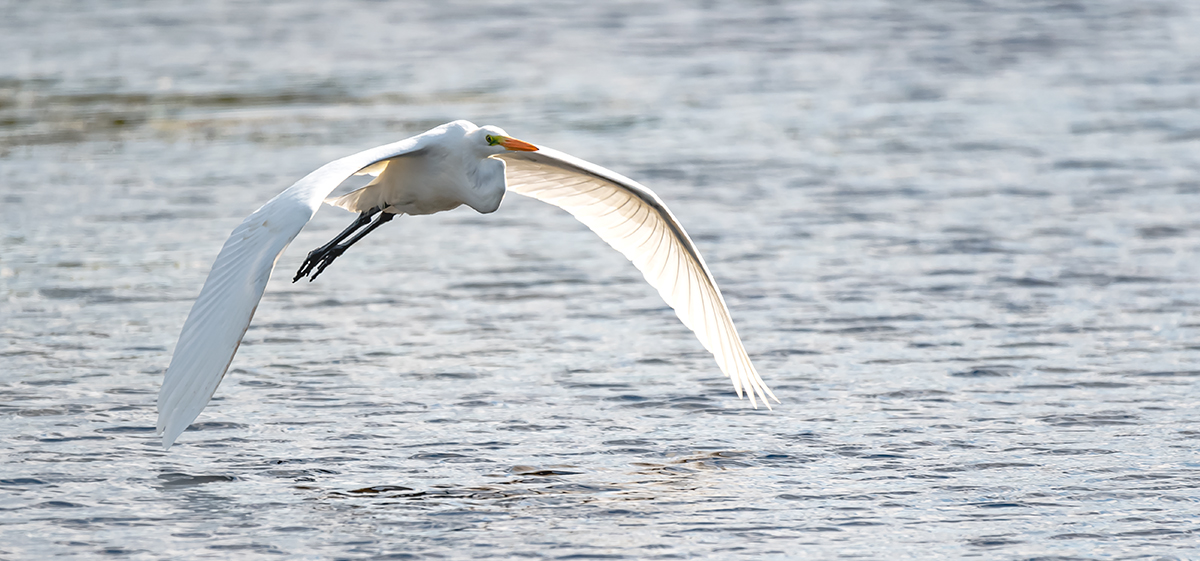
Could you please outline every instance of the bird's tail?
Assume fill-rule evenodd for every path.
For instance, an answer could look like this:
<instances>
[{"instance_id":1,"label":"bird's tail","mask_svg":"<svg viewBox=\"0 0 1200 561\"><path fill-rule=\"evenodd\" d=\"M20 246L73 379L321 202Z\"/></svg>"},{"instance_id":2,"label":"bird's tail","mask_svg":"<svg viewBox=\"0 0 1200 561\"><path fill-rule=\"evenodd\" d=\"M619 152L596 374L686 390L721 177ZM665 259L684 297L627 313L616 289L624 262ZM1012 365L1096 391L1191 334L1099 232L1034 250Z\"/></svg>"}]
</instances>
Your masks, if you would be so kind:
<instances>
[{"instance_id":1,"label":"bird's tail","mask_svg":"<svg viewBox=\"0 0 1200 561\"><path fill-rule=\"evenodd\" d=\"M374 185L368 185L344 195L336 197L325 198L324 202L329 205L339 207L356 213L360 213L379 207L380 201L375 200L379 198L374 189L370 189Z\"/></svg>"},{"instance_id":2,"label":"bird's tail","mask_svg":"<svg viewBox=\"0 0 1200 561\"><path fill-rule=\"evenodd\" d=\"M358 213L365 212L380 207L383 202L382 197L382 189L374 188L382 181L383 173L388 167L390 160L382 160L358 171L354 175L374 175L374 179L364 187L338 197L328 197L323 201L327 204Z\"/></svg>"}]
</instances>

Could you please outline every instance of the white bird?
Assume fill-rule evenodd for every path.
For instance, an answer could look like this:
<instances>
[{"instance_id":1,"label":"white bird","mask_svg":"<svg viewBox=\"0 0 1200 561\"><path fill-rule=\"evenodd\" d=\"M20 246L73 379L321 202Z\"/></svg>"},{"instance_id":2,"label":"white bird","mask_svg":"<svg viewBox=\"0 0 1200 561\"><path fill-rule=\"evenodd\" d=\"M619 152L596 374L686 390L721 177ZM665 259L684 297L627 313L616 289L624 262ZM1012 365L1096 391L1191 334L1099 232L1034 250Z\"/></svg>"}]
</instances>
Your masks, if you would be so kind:
<instances>
[{"instance_id":1,"label":"white bird","mask_svg":"<svg viewBox=\"0 0 1200 561\"><path fill-rule=\"evenodd\" d=\"M292 282L311 274L312 279L356 241L398 214L430 214L466 205L483 214L496 211L507 189L551 204L568 211L630 260L714 356L724 374L730 377L739 398L745 390L755 408L755 394L770 408L767 396L779 401L760 378L741 343L717 284L689 236L658 196L644 186L617 173L558 151L511 138L502 129L458 120L398 142L373 148L326 164L296 182L245 219L225 242L186 320L158 397L158 429L167 450L206 406L226 372L247 329L279 256L324 202L361 213L356 221L329 243L311 252ZM325 198L345 180L357 173L377 176L366 186L339 198Z\"/></svg>"}]
</instances>

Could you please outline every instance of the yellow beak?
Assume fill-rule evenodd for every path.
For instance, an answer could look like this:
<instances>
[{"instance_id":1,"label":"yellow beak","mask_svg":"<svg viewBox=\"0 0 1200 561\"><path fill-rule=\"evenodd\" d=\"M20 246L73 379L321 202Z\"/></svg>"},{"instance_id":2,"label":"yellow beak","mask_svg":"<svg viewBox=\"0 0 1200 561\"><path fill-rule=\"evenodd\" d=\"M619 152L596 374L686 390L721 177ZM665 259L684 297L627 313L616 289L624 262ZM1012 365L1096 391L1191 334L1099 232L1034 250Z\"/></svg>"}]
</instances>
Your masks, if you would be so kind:
<instances>
[{"instance_id":1,"label":"yellow beak","mask_svg":"<svg viewBox=\"0 0 1200 561\"><path fill-rule=\"evenodd\" d=\"M510 137L504 137L498 144L509 150L516 151L536 151L539 149L534 145L527 142Z\"/></svg>"}]
</instances>

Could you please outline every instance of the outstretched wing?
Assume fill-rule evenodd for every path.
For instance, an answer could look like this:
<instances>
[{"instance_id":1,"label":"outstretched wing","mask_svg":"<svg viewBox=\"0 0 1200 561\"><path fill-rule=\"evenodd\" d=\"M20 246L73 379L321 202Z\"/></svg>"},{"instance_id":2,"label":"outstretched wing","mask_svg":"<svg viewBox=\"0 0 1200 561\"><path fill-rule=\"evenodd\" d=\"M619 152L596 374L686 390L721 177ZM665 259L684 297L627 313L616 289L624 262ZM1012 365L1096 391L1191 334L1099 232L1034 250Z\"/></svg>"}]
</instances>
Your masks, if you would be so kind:
<instances>
[{"instance_id":1,"label":"outstretched wing","mask_svg":"<svg viewBox=\"0 0 1200 561\"><path fill-rule=\"evenodd\" d=\"M394 143L374 148L328 163L303 178L268 202L244 220L231 234L216 259L205 283L186 320L158 396L158 432L163 435L164 448L169 448L175 440L204 409L228 368L258 305L278 257L315 213L325 197L347 178L359 171L378 172L367 168L378 162L420 150L437 129L427 133Z\"/></svg>"},{"instance_id":2,"label":"outstretched wing","mask_svg":"<svg viewBox=\"0 0 1200 561\"><path fill-rule=\"evenodd\" d=\"M767 396L779 401L758 375L741 342L719 289L702 257L683 228L657 195L638 183L612 171L549 148L538 146L537 152L508 152L496 156L506 162L506 175L508 190L550 203L569 212L633 262L687 327L694 331L704 347L714 355L722 371L730 378L740 398L744 389L755 407L755 393L770 408Z\"/></svg>"}]
</instances>

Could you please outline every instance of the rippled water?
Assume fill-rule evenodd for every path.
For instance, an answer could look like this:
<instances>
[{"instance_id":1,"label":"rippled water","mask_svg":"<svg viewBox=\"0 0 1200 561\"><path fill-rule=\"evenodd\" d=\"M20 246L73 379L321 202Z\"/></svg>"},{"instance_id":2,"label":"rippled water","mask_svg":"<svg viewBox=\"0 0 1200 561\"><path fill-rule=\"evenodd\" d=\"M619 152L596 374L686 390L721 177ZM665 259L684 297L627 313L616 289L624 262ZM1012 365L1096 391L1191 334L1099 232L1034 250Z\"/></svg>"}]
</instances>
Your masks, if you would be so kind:
<instances>
[{"instance_id":1,"label":"rippled water","mask_svg":"<svg viewBox=\"0 0 1200 561\"><path fill-rule=\"evenodd\" d=\"M340 2L260 4L4 2L0 24L0 519L0 558L629 558L1188 558L1199 549L1200 271L1200 11L1193 2L887 2L414 5ZM181 325L225 236L251 210L323 162L458 118L493 124L640 179L667 200L709 260L757 366L784 403L767 412L737 400L713 361L625 260L562 211L513 195L494 216L462 211L394 221L343 257L313 284L286 282L304 255L349 222L349 213L326 208L286 253L226 381L196 424L166 453L154 433L156 392Z\"/></svg>"}]
</instances>

